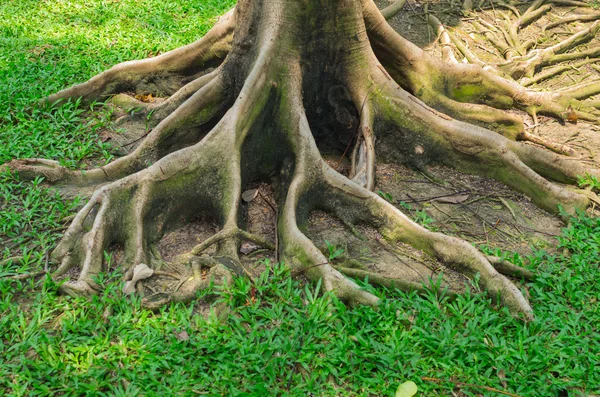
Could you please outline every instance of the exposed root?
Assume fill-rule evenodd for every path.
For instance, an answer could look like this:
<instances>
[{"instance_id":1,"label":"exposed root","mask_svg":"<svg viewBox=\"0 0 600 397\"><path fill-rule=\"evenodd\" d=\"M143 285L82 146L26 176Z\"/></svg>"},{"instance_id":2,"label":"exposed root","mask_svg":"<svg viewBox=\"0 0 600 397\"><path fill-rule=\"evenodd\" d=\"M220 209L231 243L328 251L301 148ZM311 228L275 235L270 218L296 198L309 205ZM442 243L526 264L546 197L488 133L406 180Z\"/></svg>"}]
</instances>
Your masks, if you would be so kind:
<instances>
[{"instance_id":1,"label":"exposed root","mask_svg":"<svg viewBox=\"0 0 600 397\"><path fill-rule=\"evenodd\" d=\"M32 278L34 278L45 275L47 272L43 270L42 271L31 273L26 273L10 276L6 276L0 277L0 279L5 279L13 281L21 281L26 280Z\"/></svg>"},{"instance_id":2,"label":"exposed root","mask_svg":"<svg viewBox=\"0 0 600 397\"><path fill-rule=\"evenodd\" d=\"M31 180L42 175L49 183L76 186L96 185L120 179L143 169L167 155L183 147L195 144L208 132L202 127L224 111L230 100L228 91L224 89L222 76L218 75L204 85L156 126L141 142L133 152L106 165L85 172L72 170L60 165L57 161L41 159L33 159L15 160L3 166L18 172L23 179ZM180 97L175 99L161 111L184 99Z\"/></svg>"},{"instance_id":3,"label":"exposed root","mask_svg":"<svg viewBox=\"0 0 600 397\"><path fill-rule=\"evenodd\" d=\"M209 270L203 273L199 264L191 264L192 274L186 278L182 279L169 291L158 293L142 298L142 307L149 309L157 309L171 302L187 302L195 298L198 291L205 290L213 286L224 286L230 284L233 276L230 270L226 267L219 263L209 266Z\"/></svg>"},{"instance_id":4,"label":"exposed root","mask_svg":"<svg viewBox=\"0 0 600 397\"><path fill-rule=\"evenodd\" d=\"M498 180L527 195L540 207L552 212L557 212L558 206L562 205L568 213L574 213L576 209L585 209L589 203L588 197L582 192L571 190L549 182L544 176L562 183L576 183L576 175L582 175L583 167L575 162L568 162L558 156L537 148L510 141L498 135L492 134L487 130L472 125L457 121L432 110L422 103L413 99L403 90L390 87L390 91L385 92L378 103L385 115L397 124L400 133L390 140L414 147L418 144L422 149L421 153L414 152L404 162L415 164L433 159L467 172L483 174ZM404 132L408 129L414 133L418 131L418 137L407 136Z\"/></svg>"},{"instance_id":5,"label":"exposed root","mask_svg":"<svg viewBox=\"0 0 600 397\"><path fill-rule=\"evenodd\" d=\"M125 263L131 267L141 262L153 266L160 261L150 246L166 232L176 226L182 219L191 218L202 212L211 209L221 214L229 214L239 206L240 195L239 180L231 175L239 175L240 153L232 157L231 149L236 147L235 136L231 131L247 131L253 123L253 119L240 119L240 113L245 111L246 101L241 101L230 112L230 117L222 119L208 137L197 144L166 156L148 168L98 189L87 204L76 216L61 242L53 253L53 257L63 262L55 274L62 275L73 266L80 266L81 272L77 281L64 283L61 290L70 294L93 294L99 287L93 279L102 269L103 251L112 243L122 244L125 248ZM175 186L177 197L177 204L169 203ZM151 210L162 208L158 217ZM213 183L221 181L216 189ZM225 215L223 219L231 219Z\"/></svg>"},{"instance_id":6,"label":"exposed root","mask_svg":"<svg viewBox=\"0 0 600 397\"><path fill-rule=\"evenodd\" d=\"M460 40L449 33L434 15L428 15L428 21L438 33L442 46L442 56L447 62L437 60L400 36L389 27L369 2L364 2L364 8L367 30L375 52L381 63L398 84L436 109L464 121L484 126L500 133L509 139L518 140L531 140L532 136L526 132L522 117L503 111L510 108L524 110L532 116L543 114L562 120L567 120L569 106L574 109L578 119L596 122L599 116L594 108L581 100L597 93L597 86L590 84L584 91L574 90L557 93L530 91L517 82L501 77L495 68L479 60ZM591 39L600 28L598 22L558 44L542 50L534 50L525 56L519 54L509 33L500 39L495 35L503 29L499 26L481 26L485 21L481 20L479 25L484 35L496 43L500 51L510 60L503 68L524 68L531 71L546 64L533 60L541 57L555 63L583 58L600 56L596 47L577 53L561 53ZM549 8L538 1L512 25L513 32L530 23ZM544 80L567 69L567 67L523 80L528 85ZM471 64L456 63L453 47L458 49ZM557 152L556 144L536 139L537 143ZM573 66L578 67L592 62L587 60ZM560 153L567 154L571 151L558 149ZM523 62L531 62L524 67ZM523 47L530 46L524 42Z\"/></svg>"},{"instance_id":7,"label":"exposed root","mask_svg":"<svg viewBox=\"0 0 600 397\"><path fill-rule=\"evenodd\" d=\"M528 270L521 267L517 266L506 260L498 257L492 256L486 256L487 259L497 271L505 275L518 278L522 278L526 280L535 280L535 274Z\"/></svg>"},{"instance_id":8,"label":"exposed root","mask_svg":"<svg viewBox=\"0 0 600 397\"><path fill-rule=\"evenodd\" d=\"M524 79L519 82L526 87L535 84L539 83L545 80L565 72L576 69L582 66L600 61L600 59L596 58L592 58L572 65L565 65L554 68L538 74L533 77L529 79Z\"/></svg>"},{"instance_id":9,"label":"exposed root","mask_svg":"<svg viewBox=\"0 0 600 397\"><path fill-rule=\"evenodd\" d=\"M522 118L505 112L503 109L514 108L523 110L531 114L545 114L566 121L568 107L572 106L580 120L597 121L598 117L592 107L578 101L579 94L569 93L551 93L530 91L514 81L509 80L486 68L482 68L481 64L466 64L441 61L431 57L420 49L397 34L385 21L369 2L365 2L364 14L367 30L376 55L391 77L401 86L434 108L461 120L485 126L513 140L527 140L531 137L526 133ZM596 24L570 41L573 45L585 39L598 28ZM548 142L547 147L555 150L555 145ZM437 25L436 18L429 17ZM449 53L452 49L446 49L444 53ZM567 48L564 43L560 48Z\"/></svg>"},{"instance_id":10,"label":"exposed root","mask_svg":"<svg viewBox=\"0 0 600 397\"><path fill-rule=\"evenodd\" d=\"M513 312L531 319L532 309L517 287L501 274L531 280L533 274L506 261L485 256L464 240L429 231L405 217L399 210L373 193L377 155L424 170L430 162L442 163L466 172L487 175L529 196L539 207L555 212L560 204L568 214L600 200L591 192L572 188L582 174L600 175L573 160L514 140L529 140L566 154L570 148L544 141L525 131L523 120L501 109L518 108L535 117L541 113L564 119L565 109L572 106L580 120L597 120L594 101L578 102L600 91L596 82L561 93L541 93L528 90L494 72L433 16L428 18L441 39L448 62L437 61L394 33L372 2L328 2L310 22L316 31L306 30L305 9L294 2L241 0L201 41L149 60L121 64L83 84L50 96L49 101L78 97L90 100L113 94L113 102L142 108L156 125L129 154L105 166L82 173L62 168L57 162L40 159L13 161L7 165L28 179L42 174L51 183L69 186L101 185L74 219L52 256L62 263L54 276L62 275L75 266L81 270L77 280L64 283L61 290L70 294L94 294L101 288L95 278L103 269L104 252L113 243L125 248L124 271L126 279L142 262L155 271L153 276L180 280L169 291L144 298L144 305L153 308L172 300L187 300L212 283L227 284L234 273L251 275L241 264L238 254L240 242L246 239L273 251L295 273L302 272L347 303L377 305L380 300L343 275L368 279L372 283L423 292L421 283L345 267L335 268L302 230L312 209L322 209L335 215L353 230L360 223L375 227L392 245L400 241L431 255L467 277L481 276L481 285ZM178 275L158 270L164 263L156 246L165 233L202 214L212 217L219 231L175 260L189 270ZM277 220L276 244L244 230L240 209L242 186L273 180ZM489 29L489 37L501 34L512 66L532 60L525 55L532 43L519 41L516 33L550 9L538 0L522 15L507 3L518 19L504 29ZM336 172L322 159L316 140L321 138L334 146L350 134L354 143L349 179ZM552 58L585 41L599 24L577 34L554 48ZM146 91L169 98L147 105L121 93ZM310 126L324 120L323 111L336 112L336 125L317 133ZM332 103L331 91L338 88L345 93L344 106ZM454 48L458 49L471 64L457 63ZM488 125L500 134L450 117ZM469 11L474 5L465 0L463 10ZM209 256L205 251L215 244L217 250ZM402 8L399 0L390 14ZM240 21L232 38L234 20Z\"/></svg>"},{"instance_id":11,"label":"exposed root","mask_svg":"<svg viewBox=\"0 0 600 397\"><path fill-rule=\"evenodd\" d=\"M359 127L360 131L359 139L357 141L351 157L351 166L350 177L354 182L372 191L375 187L375 138L373 134L373 111L370 104L364 107Z\"/></svg>"},{"instance_id":12,"label":"exposed root","mask_svg":"<svg viewBox=\"0 0 600 397\"><path fill-rule=\"evenodd\" d=\"M546 25L542 26L542 31L544 31L552 29L563 24L568 24L574 22L580 22L595 21L600 19L600 13L596 12L597 13L592 13L585 15L574 15L562 18L556 21Z\"/></svg>"},{"instance_id":13,"label":"exposed root","mask_svg":"<svg viewBox=\"0 0 600 397\"><path fill-rule=\"evenodd\" d=\"M570 156L574 156L575 152L573 148L568 145L541 138L540 136L532 134L526 131L521 133L520 138L522 140L534 143L544 147L556 153L565 155Z\"/></svg>"},{"instance_id":14,"label":"exposed root","mask_svg":"<svg viewBox=\"0 0 600 397\"><path fill-rule=\"evenodd\" d=\"M560 93L564 95L568 95L575 99L582 100L598 94L600 93L600 80L595 80L597 81L588 82L572 87L560 91Z\"/></svg>"},{"instance_id":15,"label":"exposed root","mask_svg":"<svg viewBox=\"0 0 600 397\"><path fill-rule=\"evenodd\" d=\"M386 20L393 18L394 16L400 12L406 3L406 0L396 0L396 1L380 11Z\"/></svg>"},{"instance_id":16,"label":"exposed root","mask_svg":"<svg viewBox=\"0 0 600 397\"><path fill-rule=\"evenodd\" d=\"M247 232L243 230L234 227L232 228L222 230L196 246L189 252L193 255L200 255L205 250L211 246L226 239L237 238L253 242L261 246L271 250L275 250L275 246L268 241L261 237Z\"/></svg>"},{"instance_id":17,"label":"exposed root","mask_svg":"<svg viewBox=\"0 0 600 397\"><path fill-rule=\"evenodd\" d=\"M519 79L523 77L532 78L536 70L542 67L552 65L563 61L565 59L557 56L592 39L593 39L600 29L600 21L597 21L589 27L556 44L541 50L534 50L522 58L514 57L509 63L499 66L515 79Z\"/></svg>"},{"instance_id":18,"label":"exposed root","mask_svg":"<svg viewBox=\"0 0 600 397\"><path fill-rule=\"evenodd\" d=\"M442 51L442 59L446 62L454 64L458 63L456 56L451 46L452 41L448 32L436 16L430 13L428 16L428 21L443 46Z\"/></svg>"},{"instance_id":19,"label":"exposed root","mask_svg":"<svg viewBox=\"0 0 600 397\"><path fill-rule=\"evenodd\" d=\"M401 241L437 258L461 273L471 277L478 273L481 277L481 283L494 299L498 299L516 315L523 315L528 319L532 318L532 309L527 301L515 285L495 270L486 257L469 244L462 240L429 231L410 220L401 212L390 204L376 195L350 182L326 165L324 172L325 179L330 189L327 194L333 199L324 204L351 223L367 223L377 228L388 239L392 241Z\"/></svg>"},{"instance_id":20,"label":"exposed root","mask_svg":"<svg viewBox=\"0 0 600 397\"><path fill-rule=\"evenodd\" d=\"M279 224L280 244L282 252L281 259L294 271L303 271L308 278L315 281L321 280L323 288L327 291L332 291L342 300L350 304L356 304L377 305L379 301L377 297L363 290L357 285L332 267L325 256L319 250L298 228L298 213L302 200L306 200L309 193L318 181L315 177L319 175L322 161L311 133L305 114L301 111L302 107L299 93L300 87L293 85L287 88L296 94L290 98L289 108L295 109L290 125L292 129L291 134L294 140L296 164L293 176L286 194L285 204L280 212ZM304 207L303 212L309 209Z\"/></svg>"},{"instance_id":21,"label":"exposed root","mask_svg":"<svg viewBox=\"0 0 600 397\"><path fill-rule=\"evenodd\" d=\"M201 39L191 44L168 52L159 56L142 60L125 62L117 65L85 82L66 89L50 96L43 101L50 103L57 103L69 99L82 98L86 101L90 102L124 92L134 92L138 94L152 93L155 97L170 96L184 86L186 82L197 78L211 68L219 66L223 61L230 50L235 23L235 12L231 10L220 18L216 25Z\"/></svg>"},{"instance_id":22,"label":"exposed root","mask_svg":"<svg viewBox=\"0 0 600 397\"><path fill-rule=\"evenodd\" d=\"M414 291L423 293L427 291L427 288L422 284L400 278L394 278L382 276L376 273L363 270L338 266L334 268L347 276L363 280L367 279L369 283L389 288L395 288L403 291L410 292ZM452 296L455 294L448 291L448 296Z\"/></svg>"},{"instance_id":23,"label":"exposed root","mask_svg":"<svg viewBox=\"0 0 600 397\"><path fill-rule=\"evenodd\" d=\"M111 102L122 108L126 108L144 109L143 116L150 116L153 121L160 122L171 114L193 95L216 78L222 79L220 68L195 79L181 88L176 92L165 100L151 103L143 102L127 94L118 94L112 97Z\"/></svg>"}]
</instances>

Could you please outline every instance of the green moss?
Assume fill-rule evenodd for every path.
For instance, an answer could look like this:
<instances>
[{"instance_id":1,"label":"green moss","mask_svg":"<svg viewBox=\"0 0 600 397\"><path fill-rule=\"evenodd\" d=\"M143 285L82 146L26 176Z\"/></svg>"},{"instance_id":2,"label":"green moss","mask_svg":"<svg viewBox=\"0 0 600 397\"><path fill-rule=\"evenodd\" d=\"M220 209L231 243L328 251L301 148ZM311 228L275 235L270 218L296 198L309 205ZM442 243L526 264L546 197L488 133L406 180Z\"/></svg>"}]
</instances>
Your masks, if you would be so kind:
<instances>
[{"instance_id":1,"label":"green moss","mask_svg":"<svg viewBox=\"0 0 600 397\"><path fill-rule=\"evenodd\" d=\"M482 97L486 93L487 89L481 85L469 84L464 85L460 84L454 87L451 94L452 98L460 102L469 102L476 98Z\"/></svg>"}]
</instances>

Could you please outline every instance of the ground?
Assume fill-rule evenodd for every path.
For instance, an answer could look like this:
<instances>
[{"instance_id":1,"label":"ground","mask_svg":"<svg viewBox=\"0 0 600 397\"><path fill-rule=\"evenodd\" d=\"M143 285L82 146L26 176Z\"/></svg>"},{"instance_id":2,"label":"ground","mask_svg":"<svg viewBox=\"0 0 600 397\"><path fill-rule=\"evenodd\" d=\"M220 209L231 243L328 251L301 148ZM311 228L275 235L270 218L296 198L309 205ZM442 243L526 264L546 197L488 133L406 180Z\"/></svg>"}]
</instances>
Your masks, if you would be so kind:
<instances>
[{"instance_id":1,"label":"ground","mask_svg":"<svg viewBox=\"0 0 600 397\"><path fill-rule=\"evenodd\" d=\"M568 314L568 309L561 313L561 305L549 311L548 303L556 300L575 309L575 315L585 313L593 305L594 289L590 287L590 281L575 277L571 282L568 277L558 280L556 271L562 266L581 266L573 271L577 274L589 274L592 281L595 276L587 267L597 263L588 255L594 248L584 238L594 226L593 221L581 220L567 234L560 249L556 251L555 240L548 235L558 235L562 226L557 218L537 208L528 199L493 181L480 177L466 176L448 168L440 167L432 168L429 174L425 175L394 164L379 164L377 170L377 185L374 191L381 191L384 197L395 202L402 201L401 208L427 226L449 233L453 233L477 244L484 244L483 249L490 253L496 248L513 251L520 251L522 255L532 252L529 243L533 244L533 255L527 268L538 270L540 277L534 284L522 284L535 296L531 299L534 307L539 307L537 314L542 319L535 321L533 331L527 326L518 325L505 314L493 314L487 329L493 335L495 325L500 331L507 320L511 324L509 328L518 335L517 340L534 331L538 338L527 342L542 347L553 329L559 332L559 318ZM438 303L436 298L432 296L422 301L413 296L409 299L414 303L403 306L402 300L407 298L403 295L389 291L380 296L403 298L398 302L394 303L379 312L373 312L369 309L350 311L341 305L337 307L340 314L340 322L346 324L348 336L356 338L357 343L365 337L351 331L355 320L362 325L357 325L370 338L369 349L352 348L360 354L366 353L361 369L356 369L353 365L347 366L340 375L340 364L337 360L348 360L342 356L336 356L338 351L344 351L343 343L332 350L330 356L322 356L318 353L320 343L330 344L328 336L320 341L299 341L298 346L291 347L284 344L281 348L285 352L283 362L287 363L289 358L294 355L297 347L299 365L293 365L297 372L292 372L292 386L300 395L310 389L297 383L299 379L310 379L314 374L318 378L329 372L335 380L328 382L324 393L332 394L349 393L359 393L347 376L358 376L374 370L379 380L366 388L372 392L376 390L386 390L407 377L419 377L440 379L445 382L485 384L502 388L502 382L476 369L488 368L485 359L480 368L477 362L482 359L476 354L473 361L464 359L466 352L475 348L468 335L481 335L481 346L490 346L490 341L476 331L480 326L476 320L470 325L465 324L465 318L487 317L491 312L484 311L489 304L479 298ZM329 335L333 332L331 326L341 325L333 319L320 318L325 314L320 308L331 298L319 298L314 301L310 298L297 301L293 292L275 292L272 286L263 290L260 274L265 270L265 261L256 262L257 258L271 258L271 264L276 260L271 252L257 252L251 258L241 254L242 261L254 276L254 284L242 280L229 292L222 296L229 301L242 318L252 318L257 320L256 328L253 322L239 323L235 315L231 321L238 325L233 329L252 335L257 332L257 340L271 340L270 353L266 352L262 356L279 357L278 345L286 339L270 339L269 332L274 328L261 326L261 314L267 322L272 322L281 333L293 337L284 327L277 325L279 321L288 321L291 330L297 327L315 326L315 332L325 327L325 334ZM401 245L393 249L385 248L385 241L378 240L376 231L367 228L361 230L362 234L373 237L365 243L348 232L344 225L324 212L313 212L310 216L310 222L306 233L327 256L330 252L325 239L334 252L339 248L343 248L343 252L331 260L339 267L364 266L371 270L378 270L384 274L391 269L380 267L382 263L390 266L395 275L402 269L411 269L404 277L416 276L421 279L438 274L441 269L447 274L450 270L443 267L443 263L436 262L407 246ZM66 300L62 298L50 298L48 294L41 295L42 309L45 318L52 318L53 324L46 328L50 333L44 330L32 330L27 333L35 337L21 340L15 345L18 350L23 351L30 349L27 356L31 363L41 362L51 366L54 359L50 350L38 351L36 339L41 335L49 335L51 339L68 336L70 329L76 335L89 332L86 323L91 326L99 320L107 324L107 329L100 332L108 341L118 337L116 333L113 337L109 328L113 324L127 325L122 316L131 313L139 324L152 324L143 320L139 320L138 313L143 316L144 311L139 309L139 302L129 305L117 295L119 279L110 279L106 294L116 301L114 309L115 315L100 316L101 308L96 317L90 315L98 307L103 307L99 299L87 304L85 300ZM201 218L183 228L175 230L163 238L158 247L164 259L168 261L183 250L191 248L211 235L215 227ZM262 235L267 238L274 238L273 229L274 220L272 207L266 201L273 202L273 191L269 185L259 184L247 188L260 188L260 194L247 204L243 204L247 215L247 227L250 232ZM584 375L577 375L578 364L563 367L550 356L546 361L530 367L518 368L506 361L507 373L533 374L537 371L551 373L550 367L557 368L556 374L542 381L543 388L534 390L558 390L565 385L574 384L583 387ZM213 329L212 333L220 333L225 325L215 324L208 326L199 324L204 322L199 319L193 320L200 323L193 324L175 314L181 306L175 305L155 318L160 324L158 333L151 332L146 328L142 328L153 337L163 338L166 331L162 322L175 324L189 331L193 345L190 349L198 348L197 343L204 338L202 329ZM395 341L404 340L402 335L395 336L386 331L387 326L396 327L402 323L407 323L409 329L418 330L419 336L415 339L405 339L405 343L422 343L427 351L419 349L417 354L413 349L407 346L406 357L399 353L402 349L398 347L387 351L385 347L390 339ZM277 312L281 299L287 302L294 302L291 307L306 305L308 323L283 316L284 320L279 320L280 316ZM420 364L413 365L410 370L396 365L398 361L410 360L411 355L416 361L418 356L434 357L441 366L422 363L425 372L419 373ZM16 303L23 298L12 294L13 284L6 284L4 309L18 316ZM580 122L576 125L560 126L564 128L579 131L579 137L593 141L588 147L594 147L593 126ZM271 384L279 384L283 391L290 388L288 381L277 374L277 363L280 361L276 358L267 362L267 368L273 368L274 372ZM441 369L445 359L454 366L456 355L462 357L460 366L466 371L456 377ZM12 242L6 246L14 249L12 253L7 252L6 257L13 255L21 246L20 239L14 239L14 226L5 222L4 227L10 234L6 237ZM39 255L39 262L32 258L32 265L23 262L20 267L39 266L43 268L47 251L53 244L49 238L41 244L50 246L35 255ZM84 131L109 138L107 142L119 140L119 134L106 135L101 118L97 123L97 131ZM461 346L461 337L454 332L443 338L444 330L453 329L464 334L465 343L453 353L444 346L446 340L451 343L447 346ZM592 357L597 346L593 344L585 346L578 344L580 352L589 351L589 355L583 354L584 366L593 366L593 361L587 362L586 357ZM213 367L220 354L227 354L225 350L205 355L208 361L202 364L206 370ZM141 387L141 376L114 387L130 390ZM527 388L533 384L533 378L528 384L516 386L515 380L509 380L510 390L527 395ZM28 191L28 185L21 184L18 189L11 179L7 179L5 197L20 189ZM141 360L143 366L151 361L151 354L161 354L170 349L167 345L159 344L157 349ZM419 383L421 388L436 388L441 395L445 395L443 390L448 390L448 383L440 385L428 385L425 380ZM281 276L283 269L277 269L278 276L269 277L275 286L285 285L287 278ZM456 391L465 393L478 392L488 393L481 389L456 386ZM106 373L107 378L122 376L125 370L117 365L112 373ZM39 194L49 194L44 191L39 192L33 189L28 201L39 201ZM563 248L570 248L576 259L571 259L561 256ZM235 338L231 339L228 332L222 336L232 344L231 349L238 349ZM253 389L259 394L258 382L252 385L242 386L238 391ZM55 214L59 219L45 219L57 223L52 227L60 231L62 223L58 222L63 215ZM67 314L57 317L45 311L57 309ZM126 354L125 368L135 362L131 354ZM68 206L64 208L51 207L67 216L71 210ZM302 353L308 361L309 373L302 367ZM555 122L549 119L538 132L542 136L547 135L543 127ZM327 157L330 164L337 165L339 156ZM250 359L244 351L237 351L242 361ZM119 250L116 248L112 263L119 263ZM554 287L561 284L570 291L553 291ZM275 308L275 312L260 313L271 304ZM549 324L545 330L535 330L536 324ZM59 348L62 355L66 354L72 347L64 346ZM582 324L572 332L585 332L585 325ZM577 255L587 256L589 263L581 262ZM371 362L370 356L383 358L381 362ZM570 375L564 375L571 380L559 379L562 370ZM67 368L88 368L80 365L67 364ZM17 269L14 265L6 267L9 274ZM85 324L75 319L76 313L81 313L79 319L86 319ZM16 368L17 362L8 361L9 368ZM551 254L541 254L540 248L547 248ZM510 259L518 264L522 264L519 256ZM381 335L383 345L379 347L377 334ZM96 358L92 358L91 368L96 368ZM230 368L229 371L240 373L241 368ZM317 363L320 357L327 360L323 365ZM30 239L37 241L39 235L33 233ZM203 310L201 304L194 309L192 305L189 310ZM576 294L584 294L576 297L571 289L580 289ZM100 344L91 349L106 350ZM435 317L449 320L440 324ZM25 235L34 225L25 226ZM18 385L20 381L12 376L13 384ZM187 370L197 373L199 366ZM344 159L340 167L349 167ZM508 342L502 337L498 343L503 344ZM246 373L248 379L253 379L252 373ZM97 160L92 159L88 164L97 164ZM51 330L60 328L60 332L56 334ZM124 143L130 142L129 137L124 137ZM136 330L132 329L130 335L137 335ZM298 282L294 282L293 288L299 288ZM105 150L105 143L97 151ZM62 112L71 110L67 105ZM372 323L374 328L365 324L365 322ZM177 360L176 355L167 359ZM587 390L594 391L594 384ZM83 308L84 312L79 312L77 307ZM431 325L439 323L439 329ZM300 297L309 292L300 292ZM587 301L582 307L579 302ZM165 276L163 281L171 281ZM61 328L62 324L67 324L66 328ZM47 288L54 289L51 283ZM38 51L34 47L31 53ZM445 185L439 181L448 181ZM531 228L539 232L534 234ZM6 321L14 317L7 316ZM165 368L171 366L165 362ZM450 201L443 202L450 196ZM469 194L468 198L460 197ZM473 306L484 306L477 309ZM394 266L400 267L394 271ZM538 351L531 346L532 351ZM210 350L211 343L207 342ZM188 387L186 382L183 387ZM42 120L48 117L42 116ZM48 321L41 319L36 321ZM372 291L377 294L383 293Z\"/></svg>"}]
</instances>

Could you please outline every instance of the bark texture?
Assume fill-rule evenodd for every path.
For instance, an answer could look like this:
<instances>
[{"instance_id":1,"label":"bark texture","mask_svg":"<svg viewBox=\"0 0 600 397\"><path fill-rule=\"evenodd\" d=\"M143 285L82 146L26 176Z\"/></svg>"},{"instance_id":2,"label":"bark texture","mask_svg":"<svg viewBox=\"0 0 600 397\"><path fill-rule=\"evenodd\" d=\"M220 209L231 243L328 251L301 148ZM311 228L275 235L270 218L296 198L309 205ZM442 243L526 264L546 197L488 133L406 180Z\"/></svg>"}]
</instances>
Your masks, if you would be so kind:
<instances>
[{"instance_id":1,"label":"bark texture","mask_svg":"<svg viewBox=\"0 0 600 397\"><path fill-rule=\"evenodd\" d=\"M133 151L105 166L82 173L65 169L52 161L40 159L16 160L6 165L26 177L42 176L58 186L97 187L90 200L78 213L52 256L61 264L55 275L62 275L75 266L80 269L78 279L64 284L62 289L69 294L92 294L100 290L93 277L103 270L103 251L116 242L125 248L126 278L140 262L155 268L161 260L155 245L163 235L202 213L218 222L219 232L178 259L192 268L194 276L184 280L177 290L160 302L191 299L207 282L200 275L203 267L216 282L226 283L232 271L240 270L238 254L240 243L245 240L278 250L278 258L295 272L302 272L347 302L376 305L378 300L329 264L327 258L302 231L311 210L320 209L335 215L351 228L358 224L370 224L392 243L401 241L432 255L467 276L481 275L481 284L511 310L530 318L533 312L525 297L506 276L530 276L520 268L484 255L463 240L430 231L415 223L374 192L376 158L422 168L437 162L467 172L488 175L529 196L538 206L555 213L560 204L570 214L597 199L593 193L574 188L578 175L598 173L560 155L513 140L523 134L515 118L496 109L514 107L556 114L564 111L565 104L544 97L477 65L460 65L434 59L394 32L371 0L240 0L235 9L224 15L205 37L187 46L154 58L120 64L84 83L48 97L51 102L83 97L87 102L111 95L115 101L145 108L155 126ZM240 215L241 195L246 185L259 180L275 185L278 220L276 245L248 233ZM349 176L342 175L325 162L318 148L324 143L337 145L342 153L349 141L352 168ZM372 283L421 290L421 285L371 274ZM166 97L164 101L152 104L141 103L125 92ZM500 134L457 119L508 126ZM355 269L340 269L352 277L366 276ZM210 245L217 245L216 254L209 257L203 253ZM335 119L333 128L322 128L323 120Z\"/></svg>"}]
</instances>

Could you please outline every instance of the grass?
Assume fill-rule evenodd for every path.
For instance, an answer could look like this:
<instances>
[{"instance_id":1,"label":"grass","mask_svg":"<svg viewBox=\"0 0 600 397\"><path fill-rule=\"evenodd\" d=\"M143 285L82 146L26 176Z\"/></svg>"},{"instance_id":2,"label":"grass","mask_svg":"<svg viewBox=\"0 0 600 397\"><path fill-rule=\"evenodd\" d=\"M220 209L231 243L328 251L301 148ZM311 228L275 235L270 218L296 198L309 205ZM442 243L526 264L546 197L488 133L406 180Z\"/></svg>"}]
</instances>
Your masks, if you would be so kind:
<instances>
[{"instance_id":1,"label":"grass","mask_svg":"<svg viewBox=\"0 0 600 397\"><path fill-rule=\"evenodd\" d=\"M505 252L514 263L538 270L539 278L527 287L537 320L527 324L517 321L476 289L450 302L433 291L424 297L392 290L371 290L384 299L379 311L364 307L348 308L332 296L317 294L318 287L290 279L286 269L274 264L254 283L239 277L228 289L214 289L211 300L231 311L225 320L214 314L205 318L195 305L173 304L156 313L141 309L139 299L121 296L118 274L103 275L98 281L106 287L102 295L90 300L60 296L52 280L11 282L1 276L42 269L47 252L54 246L68 218L82 202L78 199L66 201L39 180L25 184L16 175L0 174L0 260L19 255L24 259L0 264L0 395L13 396L134 396L197 395L392 396L399 383L415 380L422 396L450 396L453 392L467 396L500 396L495 392L463 384L492 387L522 396L577 396L600 392L600 336L596 328L600 321L598 286L600 282L600 221L580 215L564 232L559 242L564 254L551 255L537 248L529 259ZM56 109L31 107L41 97L89 77L115 63L162 52L191 41L203 34L231 2L205 1L165 2L153 0L90 1L18 1L0 2L0 163L20 156L54 158L73 168L82 167L82 160L108 161L112 155L110 147L97 139L98 130L109 127L109 115L98 106L93 113L69 103ZM332 246L330 256L339 250Z\"/></svg>"}]
</instances>

